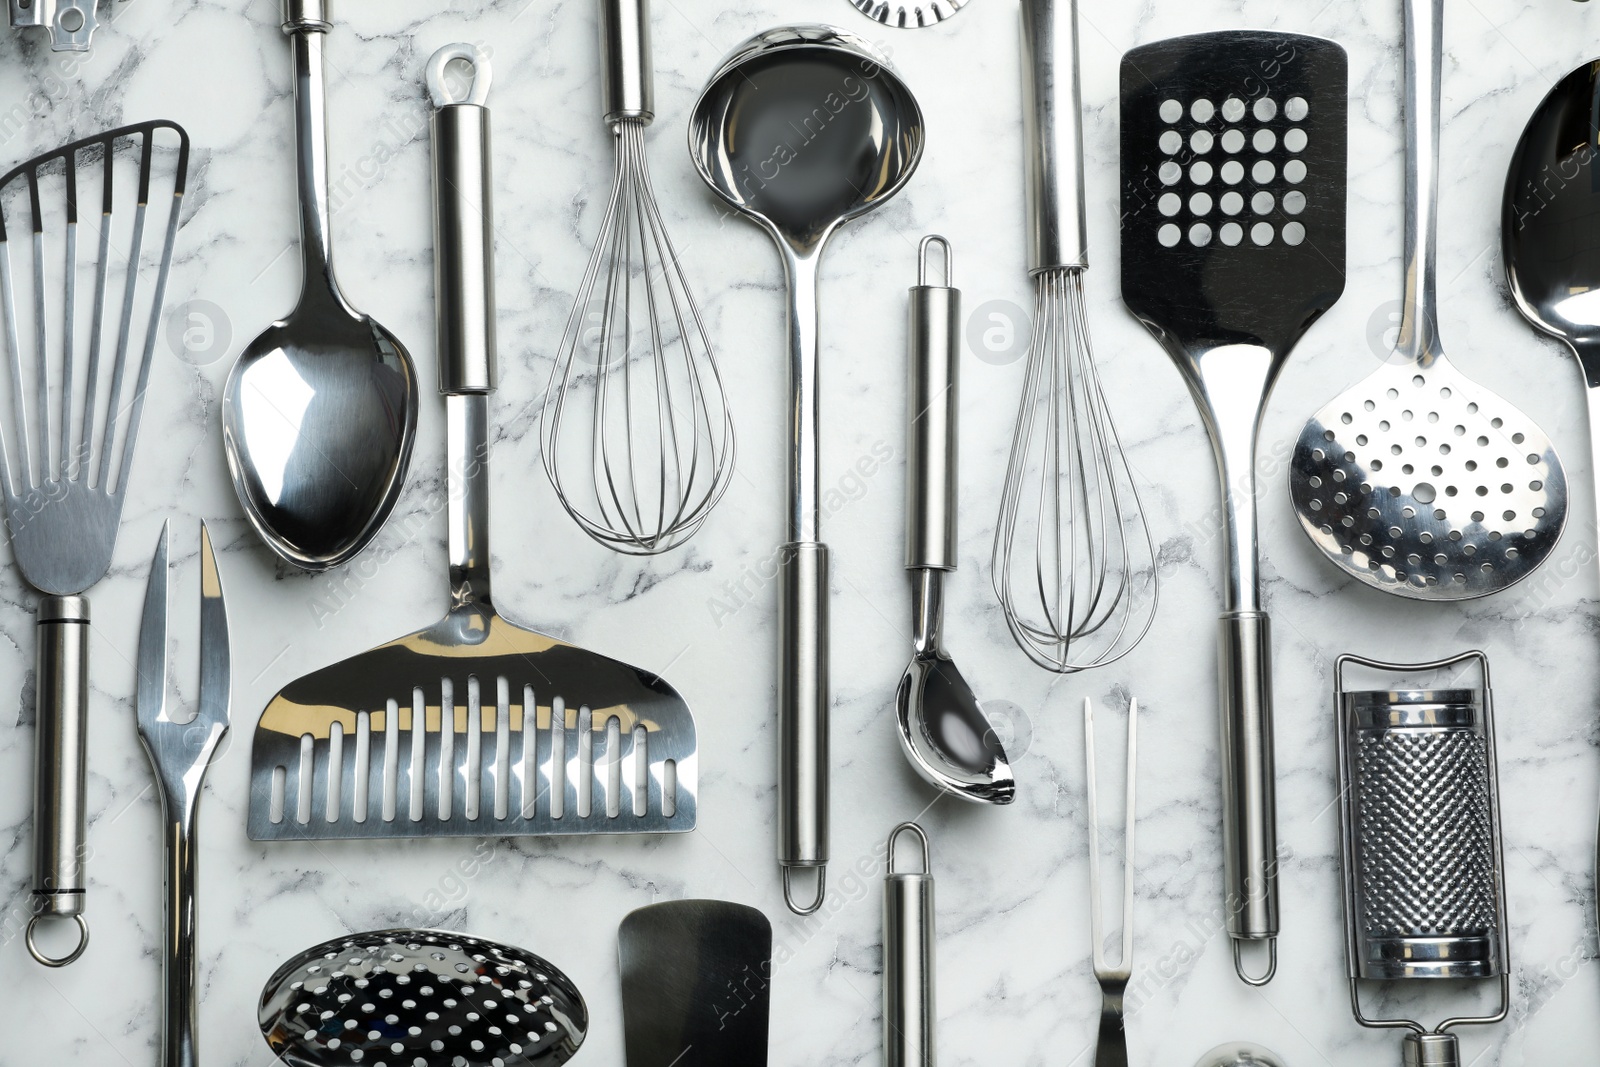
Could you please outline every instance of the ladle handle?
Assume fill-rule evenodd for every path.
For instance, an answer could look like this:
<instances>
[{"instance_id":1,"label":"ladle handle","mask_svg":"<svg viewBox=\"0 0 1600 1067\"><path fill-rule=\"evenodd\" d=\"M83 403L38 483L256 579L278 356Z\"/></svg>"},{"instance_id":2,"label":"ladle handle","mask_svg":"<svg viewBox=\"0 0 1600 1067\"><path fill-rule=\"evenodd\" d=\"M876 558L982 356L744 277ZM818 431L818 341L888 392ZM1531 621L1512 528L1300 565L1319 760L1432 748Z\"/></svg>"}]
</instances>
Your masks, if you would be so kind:
<instances>
[{"instance_id":1,"label":"ladle handle","mask_svg":"<svg viewBox=\"0 0 1600 1067\"><path fill-rule=\"evenodd\" d=\"M1406 0L1404 12L1405 121L1407 149L1405 175L1405 294L1397 350L1412 361L1427 367L1438 352L1436 305L1436 250L1441 88L1443 0Z\"/></svg>"},{"instance_id":2,"label":"ladle handle","mask_svg":"<svg viewBox=\"0 0 1600 1067\"><path fill-rule=\"evenodd\" d=\"M647 124L654 119L653 78L648 0L599 0L602 70L602 99L605 121L609 124L624 119L632 119Z\"/></svg>"},{"instance_id":3,"label":"ladle handle","mask_svg":"<svg viewBox=\"0 0 1600 1067\"><path fill-rule=\"evenodd\" d=\"M330 297L342 305L343 301L333 271L329 198L328 159L323 36L332 28L329 19L329 0L284 0L282 30L290 39L293 55L297 174L304 273L302 302Z\"/></svg>"},{"instance_id":4,"label":"ladle handle","mask_svg":"<svg viewBox=\"0 0 1600 1067\"><path fill-rule=\"evenodd\" d=\"M1082 110L1078 55L1077 0L1021 0L1024 129L1026 141L1025 188L1028 213L1028 256L1030 273L1062 267L1088 267L1082 131Z\"/></svg>"},{"instance_id":5,"label":"ladle handle","mask_svg":"<svg viewBox=\"0 0 1600 1067\"><path fill-rule=\"evenodd\" d=\"M957 563L958 425L959 409L960 291L951 286L951 251L944 238L933 235L922 240L919 284L910 290L906 530L905 567L955 571ZM942 245L945 261L945 285L931 285L927 276L927 253L931 244Z\"/></svg>"}]
</instances>

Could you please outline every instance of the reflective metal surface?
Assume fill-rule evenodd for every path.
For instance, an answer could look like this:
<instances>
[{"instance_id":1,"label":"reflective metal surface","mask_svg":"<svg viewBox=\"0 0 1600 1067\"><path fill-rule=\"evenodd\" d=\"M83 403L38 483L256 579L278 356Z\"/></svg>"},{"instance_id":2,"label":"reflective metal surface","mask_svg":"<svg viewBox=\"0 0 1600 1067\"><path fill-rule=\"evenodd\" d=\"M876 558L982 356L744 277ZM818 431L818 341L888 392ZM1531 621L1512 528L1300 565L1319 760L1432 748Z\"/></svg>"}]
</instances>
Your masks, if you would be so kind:
<instances>
[{"instance_id":1,"label":"reflective metal surface","mask_svg":"<svg viewBox=\"0 0 1600 1067\"><path fill-rule=\"evenodd\" d=\"M105 575L111 563L141 422L186 187L189 141L186 132L171 122L153 120L80 140L22 164L0 178L0 199L13 210L0 220L0 320L10 404L0 424L0 449L7 531L18 568L28 583L47 594L37 615L33 908L24 942L36 960L52 967L73 962L86 948L85 743L90 686L88 674L89 604L82 594ZM55 918L71 919L78 927L75 947L54 956L34 937L39 924ZM80 242L80 226L100 235L97 243ZM79 294L80 274L93 280L91 293ZM83 316L80 294L92 302Z\"/></svg>"},{"instance_id":2,"label":"reflective metal surface","mask_svg":"<svg viewBox=\"0 0 1600 1067\"><path fill-rule=\"evenodd\" d=\"M87 52L91 46L93 34L98 27L96 10L98 0L9 0L10 24L15 29L40 27L49 31L52 51Z\"/></svg>"},{"instance_id":3,"label":"reflective metal surface","mask_svg":"<svg viewBox=\"0 0 1600 1067\"><path fill-rule=\"evenodd\" d=\"M1124 1015L1124 997L1133 972L1133 910L1135 894L1137 746L1138 699L1130 699L1128 714L1123 854L1123 888L1120 917L1121 941L1118 964L1114 966L1107 961L1102 913L1103 884L1100 875L1100 858L1096 753L1092 700L1084 698L1084 725L1086 752L1086 804L1089 829L1089 870L1092 960L1094 973L1103 995L1094 1067L1128 1067L1129 1061Z\"/></svg>"},{"instance_id":4,"label":"reflective metal surface","mask_svg":"<svg viewBox=\"0 0 1600 1067\"><path fill-rule=\"evenodd\" d=\"M883 1033L884 1067L936 1067L936 1024L937 1018L935 893L928 836L916 822L904 822L888 836L887 865L883 901ZM921 852L921 871L902 871L897 860L897 843L904 834L915 836Z\"/></svg>"},{"instance_id":5,"label":"reflective metal surface","mask_svg":"<svg viewBox=\"0 0 1600 1067\"><path fill-rule=\"evenodd\" d=\"M296 129L304 289L291 315L271 325L245 349L229 375L223 397L224 442L230 474L243 511L258 535L284 562L317 572L347 562L369 543L388 518L403 486L416 429L418 386L411 358L399 341L382 326L350 306L335 279L332 258L322 37L330 30L323 4L304 0L285 0L283 24L294 54Z\"/></svg>"},{"instance_id":6,"label":"reflective metal surface","mask_svg":"<svg viewBox=\"0 0 1600 1067\"><path fill-rule=\"evenodd\" d=\"M838 226L879 206L901 189L920 161L925 135L920 107L879 50L861 37L826 25L778 27L750 38L723 59L696 103L690 122L689 149L701 176L717 195L771 234L783 259L789 300L789 391L788 542L780 551L780 863L784 869L785 898L792 910L806 915L822 905L827 847L827 550L820 542L819 394L817 276L824 244ZM815 897L802 904L789 889L795 869L817 870Z\"/></svg>"},{"instance_id":7,"label":"reflective metal surface","mask_svg":"<svg viewBox=\"0 0 1600 1067\"><path fill-rule=\"evenodd\" d=\"M764 915L754 908L722 901L689 899L660 903L632 911L619 926L618 944L627 1067L767 1067L771 984L774 977L772 927Z\"/></svg>"},{"instance_id":8,"label":"reflective metal surface","mask_svg":"<svg viewBox=\"0 0 1600 1067\"><path fill-rule=\"evenodd\" d=\"M948 244L943 237L927 236L920 244L918 285L910 289L907 419L906 569L912 574L914 593L913 655L895 696L901 744L914 769L931 784L964 800L1005 804L1014 800L1015 784L1003 746L968 685L943 647L943 580L957 565L959 369L961 326L960 291L952 286L953 262ZM936 244L944 255L943 284L931 284L927 253Z\"/></svg>"},{"instance_id":9,"label":"reflective metal surface","mask_svg":"<svg viewBox=\"0 0 1600 1067\"><path fill-rule=\"evenodd\" d=\"M1565 527L1567 497L1564 473L1552 442L1526 414L1466 378L1447 359L1437 333L1436 250L1443 0L1406 3L1406 286L1400 335L1394 354L1374 374L1335 399L1308 422L1294 451L1290 479L1291 496L1303 529L1334 564L1371 587L1415 599L1458 600L1495 593L1525 578L1549 556Z\"/></svg>"},{"instance_id":10,"label":"reflective metal surface","mask_svg":"<svg viewBox=\"0 0 1600 1067\"><path fill-rule=\"evenodd\" d=\"M1262 409L1283 365L1300 337L1341 297L1345 282L1348 59L1332 41L1292 34L1232 30L1178 38L1133 49L1122 62L1122 294L1125 303L1161 343L1184 377L1211 437L1222 495L1223 615L1218 625L1225 896L1237 972L1243 981L1263 985L1275 972L1278 914L1270 624L1262 606L1258 552L1255 455ZM1265 962L1246 967L1241 954L1250 945L1264 950Z\"/></svg>"},{"instance_id":11,"label":"reflective metal surface","mask_svg":"<svg viewBox=\"0 0 1600 1067\"><path fill-rule=\"evenodd\" d=\"M1286 1067L1285 1062L1274 1053L1264 1047L1246 1042L1230 1042L1211 1049L1197 1061L1196 1067Z\"/></svg>"},{"instance_id":12,"label":"reflective metal surface","mask_svg":"<svg viewBox=\"0 0 1600 1067\"><path fill-rule=\"evenodd\" d=\"M193 716L177 713L168 703L169 666L167 657L169 523L164 525L152 564L143 611L138 652L137 730L156 779L161 804L165 853L163 858L165 913L162 944L163 993L161 1067L196 1067L198 1062L197 813L206 773L230 724L231 676L228 625L221 584L208 530L201 522L199 695Z\"/></svg>"},{"instance_id":13,"label":"reflective metal surface","mask_svg":"<svg viewBox=\"0 0 1600 1067\"><path fill-rule=\"evenodd\" d=\"M262 1033L274 1055L289 1067L349 1067L353 1064L423 1063L464 1067L557 1067L571 1059L585 1040L589 1016L584 998L571 980L551 963L524 949L447 931L394 929L339 937L305 950L279 967L264 986L257 1011Z\"/></svg>"},{"instance_id":14,"label":"reflective metal surface","mask_svg":"<svg viewBox=\"0 0 1600 1067\"><path fill-rule=\"evenodd\" d=\"M475 218L472 205L490 206L488 168L462 166L459 156L487 160L489 119L481 103L446 104L453 116L434 123L435 187L440 291L457 295L440 303L440 381L446 387L450 610L439 623L303 677L280 690L264 710L253 741L249 835L255 840L592 833L680 832L694 828L697 744L693 715L671 685L649 672L518 626L499 615L492 604L489 535L489 394L494 387L492 244L469 256L452 246L453 219ZM445 181L470 172L472 181Z\"/></svg>"},{"instance_id":15,"label":"reflective metal surface","mask_svg":"<svg viewBox=\"0 0 1600 1067\"><path fill-rule=\"evenodd\" d=\"M920 28L934 25L948 18L965 6L968 0L850 0L859 12L879 23L898 28Z\"/></svg>"}]
</instances>

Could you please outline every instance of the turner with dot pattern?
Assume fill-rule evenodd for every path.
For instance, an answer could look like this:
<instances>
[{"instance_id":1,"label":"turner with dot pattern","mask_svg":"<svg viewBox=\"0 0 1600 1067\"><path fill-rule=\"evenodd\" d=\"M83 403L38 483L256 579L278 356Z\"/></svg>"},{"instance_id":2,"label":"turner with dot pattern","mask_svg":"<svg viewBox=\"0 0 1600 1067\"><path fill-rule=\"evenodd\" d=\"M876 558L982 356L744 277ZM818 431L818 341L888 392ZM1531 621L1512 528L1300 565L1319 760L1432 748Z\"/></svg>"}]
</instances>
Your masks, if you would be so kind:
<instances>
[{"instance_id":1,"label":"turner with dot pattern","mask_svg":"<svg viewBox=\"0 0 1600 1067\"><path fill-rule=\"evenodd\" d=\"M1237 973L1250 984L1265 984L1275 971L1278 927L1269 619L1262 609L1256 523L1254 456L1262 408L1289 353L1308 328L1337 301L1344 289L1348 65L1344 49L1324 39L1283 33L1232 31L1187 36L1145 45L1126 54L1121 66L1121 282L1123 301L1160 342L1180 370L1209 431L1219 470L1226 563L1219 646L1224 866L1228 922ZM1248 971L1241 950L1250 943L1266 948L1267 962Z\"/></svg>"}]
</instances>

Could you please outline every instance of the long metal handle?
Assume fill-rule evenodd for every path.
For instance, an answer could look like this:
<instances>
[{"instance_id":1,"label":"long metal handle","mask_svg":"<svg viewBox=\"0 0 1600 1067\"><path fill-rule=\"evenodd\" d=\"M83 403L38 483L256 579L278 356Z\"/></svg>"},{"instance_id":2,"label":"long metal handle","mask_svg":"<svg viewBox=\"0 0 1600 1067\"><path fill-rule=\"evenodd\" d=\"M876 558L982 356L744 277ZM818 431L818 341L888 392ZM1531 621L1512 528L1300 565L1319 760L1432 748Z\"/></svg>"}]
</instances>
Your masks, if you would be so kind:
<instances>
[{"instance_id":1,"label":"long metal handle","mask_svg":"<svg viewBox=\"0 0 1600 1067\"><path fill-rule=\"evenodd\" d=\"M1267 614L1258 611L1229 613L1220 618L1219 665L1225 895L1228 929L1240 978L1253 985L1265 985L1275 974L1278 910L1270 626ZM1247 974L1240 953L1245 942L1264 942L1268 950L1268 965L1261 974Z\"/></svg>"},{"instance_id":2,"label":"long metal handle","mask_svg":"<svg viewBox=\"0 0 1600 1067\"><path fill-rule=\"evenodd\" d=\"M1443 0L1405 0L1405 96L1404 100L1407 149L1405 177L1405 294L1398 348L1403 355L1427 367L1438 351L1436 308L1436 250L1442 51Z\"/></svg>"},{"instance_id":3,"label":"long metal handle","mask_svg":"<svg viewBox=\"0 0 1600 1067\"><path fill-rule=\"evenodd\" d=\"M889 837L889 864L884 891L883 924L883 1006L885 1067L934 1067L936 1062L935 933L934 888L926 836L916 823L902 823ZM894 858L896 842L903 833L912 833L922 846L922 872L900 872Z\"/></svg>"},{"instance_id":4,"label":"long metal handle","mask_svg":"<svg viewBox=\"0 0 1600 1067\"><path fill-rule=\"evenodd\" d=\"M1082 135L1082 110L1078 54L1077 0L1022 0L1023 117L1026 142L1025 188L1028 211L1028 252L1030 273L1061 267L1088 267Z\"/></svg>"},{"instance_id":5,"label":"long metal handle","mask_svg":"<svg viewBox=\"0 0 1600 1067\"><path fill-rule=\"evenodd\" d=\"M37 614L36 711L33 844L34 857L33 908L25 940L34 959L48 966L63 966L76 960L87 946L88 932L83 913L86 902L86 733L89 686L88 675L89 604L82 596L45 597ZM72 918L80 929L75 949L60 958L47 955L34 942L35 925L51 918Z\"/></svg>"},{"instance_id":6,"label":"long metal handle","mask_svg":"<svg viewBox=\"0 0 1600 1067\"><path fill-rule=\"evenodd\" d=\"M302 301L332 299L342 304L343 298L333 272L329 188L323 36L331 30L328 7L330 0L284 0L282 30L290 38L293 56L297 173L304 275Z\"/></svg>"},{"instance_id":7,"label":"long metal handle","mask_svg":"<svg viewBox=\"0 0 1600 1067\"><path fill-rule=\"evenodd\" d=\"M163 957L164 986L161 1067L193 1067L197 1064L198 998L196 921L197 855L195 840L196 814L194 810L181 813L169 811L176 799L163 793L165 848L164 890L166 911ZM199 786L197 782L193 795L198 798Z\"/></svg>"},{"instance_id":8,"label":"long metal handle","mask_svg":"<svg viewBox=\"0 0 1600 1067\"><path fill-rule=\"evenodd\" d=\"M950 286L950 251L945 239L930 235L922 243L923 262L918 285L910 290L910 351L908 392L906 536L905 565L909 569L955 570L957 565L957 541L960 291ZM926 255L930 242L944 244L946 285L928 285Z\"/></svg>"},{"instance_id":9,"label":"long metal handle","mask_svg":"<svg viewBox=\"0 0 1600 1067\"><path fill-rule=\"evenodd\" d=\"M825 868L828 858L829 787L828 548L817 542L795 542L780 549L779 658L779 858L786 904L797 914L810 914L819 908L825 895ZM816 894L809 905L799 902L792 891L791 880L798 869L816 870Z\"/></svg>"},{"instance_id":10,"label":"long metal handle","mask_svg":"<svg viewBox=\"0 0 1600 1067\"><path fill-rule=\"evenodd\" d=\"M648 0L599 0L602 68L602 98L605 121L609 124L622 119L633 119L648 124L654 118L652 58Z\"/></svg>"}]
</instances>

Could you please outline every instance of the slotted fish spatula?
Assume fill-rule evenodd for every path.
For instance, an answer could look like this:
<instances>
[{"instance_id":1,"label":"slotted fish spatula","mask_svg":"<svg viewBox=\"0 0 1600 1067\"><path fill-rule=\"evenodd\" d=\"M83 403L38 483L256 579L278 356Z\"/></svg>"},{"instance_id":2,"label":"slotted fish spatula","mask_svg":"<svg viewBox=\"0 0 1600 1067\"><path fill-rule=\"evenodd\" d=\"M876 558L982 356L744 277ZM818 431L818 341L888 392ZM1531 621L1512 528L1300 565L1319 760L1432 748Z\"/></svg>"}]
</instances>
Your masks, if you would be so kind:
<instances>
[{"instance_id":1,"label":"slotted fish spatula","mask_svg":"<svg viewBox=\"0 0 1600 1067\"><path fill-rule=\"evenodd\" d=\"M1261 413L1277 375L1300 336L1340 297L1344 287L1348 61L1342 48L1318 37L1234 30L1156 42L1126 53L1121 68L1122 294L1126 304L1164 346L1184 377L1209 432L1219 471L1226 564L1219 664L1226 899L1237 973L1252 984L1263 984L1273 974L1278 927L1269 620L1261 605L1255 498L1255 451ZM1264 971L1248 976L1239 956L1245 942L1266 943L1271 957Z\"/></svg>"},{"instance_id":2,"label":"slotted fish spatula","mask_svg":"<svg viewBox=\"0 0 1600 1067\"><path fill-rule=\"evenodd\" d=\"M447 405L449 534L451 609L440 623L303 677L283 689L265 709L254 736L249 834L255 840L688 831L695 825L696 733L691 710L670 684L646 671L509 623L491 605L488 537L488 401L495 377L489 112L482 104L491 75L484 56L467 46L451 46L433 57L428 78L435 102L433 137L440 384ZM476 80L466 100L454 103L444 88L444 69L455 58L475 64Z\"/></svg>"}]
</instances>

